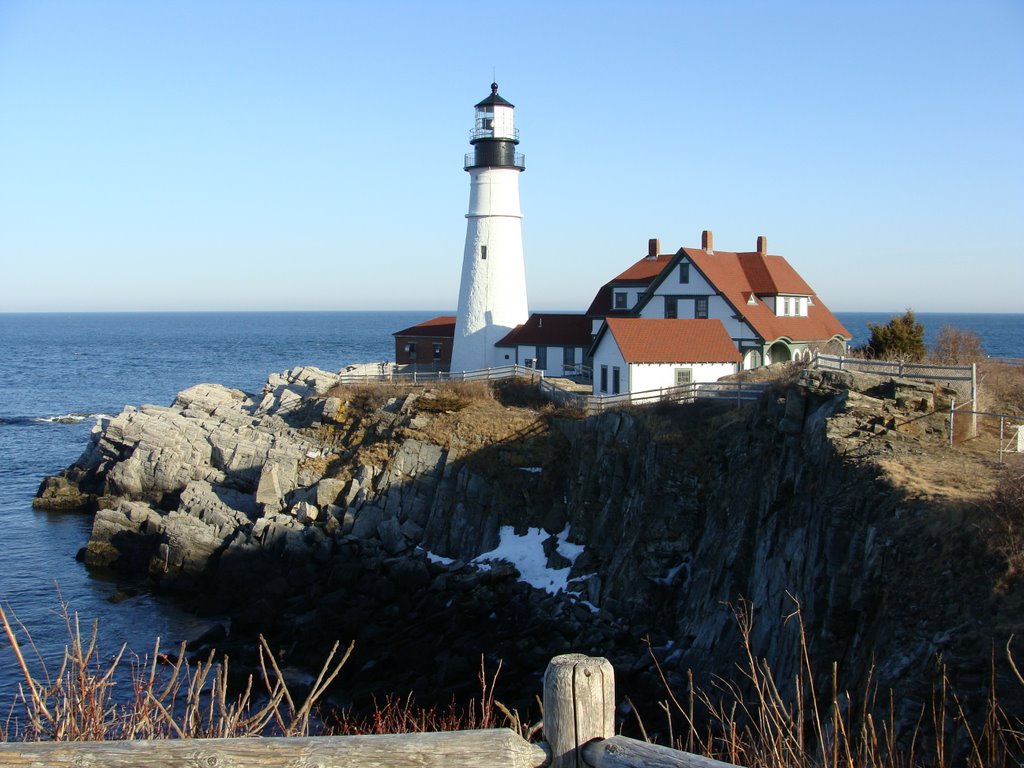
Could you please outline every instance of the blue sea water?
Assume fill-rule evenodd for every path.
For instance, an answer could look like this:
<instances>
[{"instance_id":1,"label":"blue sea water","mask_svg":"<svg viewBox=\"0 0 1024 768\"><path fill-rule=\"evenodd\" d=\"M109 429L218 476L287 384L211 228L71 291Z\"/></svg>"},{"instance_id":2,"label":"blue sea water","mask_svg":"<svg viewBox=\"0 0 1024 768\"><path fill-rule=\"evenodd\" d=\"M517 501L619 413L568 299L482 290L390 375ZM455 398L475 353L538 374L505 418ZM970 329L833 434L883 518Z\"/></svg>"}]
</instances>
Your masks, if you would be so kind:
<instances>
[{"instance_id":1,"label":"blue sea water","mask_svg":"<svg viewBox=\"0 0 1024 768\"><path fill-rule=\"evenodd\" d=\"M117 414L125 404L170 404L178 391L200 382L216 382L258 393L268 374L305 364L336 371L348 364L393 359L393 332L440 313L422 312L337 312L315 313L0 314L0 358L6 378L0 402L0 603L23 624L51 669L58 668L67 633L59 611L61 598L89 624L98 619L101 647L112 653L125 641L140 655L150 652L158 635L166 649L200 634L212 624L179 610L173 601L143 592L121 603L110 602L116 593L131 586L94 577L74 557L87 540L92 520L86 515L33 511L30 503L42 479L75 461L87 445L96 414ZM0 709L7 709L20 679L12 652L0 632Z\"/></svg>"},{"instance_id":2,"label":"blue sea water","mask_svg":"<svg viewBox=\"0 0 1024 768\"><path fill-rule=\"evenodd\" d=\"M92 520L83 515L33 511L30 503L42 478L71 464L87 446L95 415L118 413L125 404L170 404L177 392L198 382L214 382L258 392L268 374L304 364L335 371L351 363L393 359L393 332L439 313L417 312L40 314L0 314L0 355L6 379L0 411L0 602L24 624L50 668L57 668L67 635L59 610L61 598L86 620L99 620L101 648L112 654L124 641L139 655L149 652L157 635L165 648L201 634L211 623L180 610L173 601L140 590L124 602L111 602L115 594L131 585L106 580L91 574L73 558L87 539ZM991 355L1024 357L1024 315L955 315L919 314L929 343L946 323L977 332ZM0 640L0 707L6 707L16 691L19 674L6 640ZM896 313L837 313L858 344L868 339L868 322L885 322Z\"/></svg>"}]
</instances>

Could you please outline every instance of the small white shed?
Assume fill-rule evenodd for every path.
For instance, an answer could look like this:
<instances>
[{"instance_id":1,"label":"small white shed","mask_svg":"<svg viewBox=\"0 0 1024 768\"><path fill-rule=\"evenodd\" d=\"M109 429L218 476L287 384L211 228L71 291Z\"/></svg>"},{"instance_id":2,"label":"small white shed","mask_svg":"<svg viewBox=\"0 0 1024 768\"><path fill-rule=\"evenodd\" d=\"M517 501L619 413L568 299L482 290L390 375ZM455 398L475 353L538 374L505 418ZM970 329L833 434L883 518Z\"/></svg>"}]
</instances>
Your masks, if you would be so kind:
<instances>
[{"instance_id":1,"label":"small white shed","mask_svg":"<svg viewBox=\"0 0 1024 768\"><path fill-rule=\"evenodd\" d=\"M596 396L640 392L693 383L713 382L738 370L741 359L739 351L719 319L660 319L607 317L592 345L594 381L593 391Z\"/></svg>"}]
</instances>

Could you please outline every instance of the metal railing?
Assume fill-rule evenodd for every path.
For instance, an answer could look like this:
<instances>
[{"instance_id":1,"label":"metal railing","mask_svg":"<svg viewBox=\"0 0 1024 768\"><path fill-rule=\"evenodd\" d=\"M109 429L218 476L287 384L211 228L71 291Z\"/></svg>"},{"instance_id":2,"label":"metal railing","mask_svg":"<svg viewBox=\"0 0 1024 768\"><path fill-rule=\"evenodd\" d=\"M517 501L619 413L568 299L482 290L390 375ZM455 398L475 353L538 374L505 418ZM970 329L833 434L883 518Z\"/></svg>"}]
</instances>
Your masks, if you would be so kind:
<instances>
[{"instance_id":1,"label":"metal railing","mask_svg":"<svg viewBox=\"0 0 1024 768\"><path fill-rule=\"evenodd\" d=\"M883 361L828 355L817 353L808 365L815 368L866 373L877 375L886 375L904 379L929 381L945 385L956 392L962 401L960 408L969 404L972 408L978 403L977 366L973 364L969 365L946 365L909 363L901 361ZM977 435L976 416L972 416L972 422L969 433L972 438Z\"/></svg>"},{"instance_id":2,"label":"metal railing","mask_svg":"<svg viewBox=\"0 0 1024 768\"><path fill-rule=\"evenodd\" d=\"M513 127L512 136L507 136L507 130L499 128L497 134L494 126L486 127L479 126L470 130L470 141L486 138L511 139L518 142L519 138L519 129Z\"/></svg>"},{"instance_id":3,"label":"metal railing","mask_svg":"<svg viewBox=\"0 0 1024 768\"><path fill-rule=\"evenodd\" d=\"M475 152L471 152L464 155L464 169L469 169L477 166L476 157ZM520 169L525 168L525 154L516 152L514 155L514 163L513 167ZM509 166L500 166L504 168Z\"/></svg>"},{"instance_id":4,"label":"metal railing","mask_svg":"<svg viewBox=\"0 0 1024 768\"><path fill-rule=\"evenodd\" d=\"M910 363L902 361L893 361L875 360L827 355L818 353L812 359L810 365L817 368L854 371L912 379L922 379L936 381L972 381L973 365L964 366Z\"/></svg>"}]
</instances>

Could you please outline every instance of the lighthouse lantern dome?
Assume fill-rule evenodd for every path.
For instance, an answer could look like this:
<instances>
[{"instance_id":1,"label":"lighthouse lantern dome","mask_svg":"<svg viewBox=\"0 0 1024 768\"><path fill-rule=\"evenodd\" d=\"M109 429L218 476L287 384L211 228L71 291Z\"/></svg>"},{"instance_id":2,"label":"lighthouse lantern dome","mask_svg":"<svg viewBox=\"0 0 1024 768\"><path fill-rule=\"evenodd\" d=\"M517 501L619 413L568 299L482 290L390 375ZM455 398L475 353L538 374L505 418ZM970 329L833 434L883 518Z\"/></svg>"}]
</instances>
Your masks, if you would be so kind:
<instances>
[{"instance_id":1,"label":"lighthouse lantern dome","mask_svg":"<svg viewBox=\"0 0 1024 768\"><path fill-rule=\"evenodd\" d=\"M509 102L497 93L498 87L497 83L491 83L491 94L487 98L475 105L475 124L471 136L471 143L484 139L500 139L509 140L518 143L518 133L514 126L514 105Z\"/></svg>"}]
</instances>

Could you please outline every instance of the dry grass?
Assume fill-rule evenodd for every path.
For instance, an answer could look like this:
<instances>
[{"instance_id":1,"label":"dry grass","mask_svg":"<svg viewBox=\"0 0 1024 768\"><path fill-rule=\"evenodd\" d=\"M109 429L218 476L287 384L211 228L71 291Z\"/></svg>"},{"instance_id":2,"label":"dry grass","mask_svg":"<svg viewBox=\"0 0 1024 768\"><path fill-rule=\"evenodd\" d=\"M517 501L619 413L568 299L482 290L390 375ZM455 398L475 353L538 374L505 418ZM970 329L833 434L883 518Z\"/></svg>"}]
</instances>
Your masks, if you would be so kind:
<instances>
[{"instance_id":1,"label":"dry grass","mask_svg":"<svg viewBox=\"0 0 1024 768\"><path fill-rule=\"evenodd\" d=\"M110 659L98 649L96 624L88 635L83 636L77 615L71 616L63 609L69 640L59 669L52 675L37 652L41 672L32 672L9 615L0 606L0 621L23 676L18 696L0 731L0 741L77 741L182 738L219 738L264 735L308 735L314 708L351 654L352 645L338 658L339 644L335 644L304 700L295 700L266 641L260 636L261 680L257 683L250 674L242 693L229 693L229 660L215 661L212 651L205 661L187 662L183 643L174 657L163 653L157 640L151 657L131 660L131 701L114 695L126 650L124 646ZM29 636L28 646L34 650Z\"/></svg>"},{"instance_id":2,"label":"dry grass","mask_svg":"<svg viewBox=\"0 0 1024 768\"><path fill-rule=\"evenodd\" d=\"M343 401L349 407L366 412L375 410L394 398L403 396L409 392L409 386L388 382L368 382L368 383L336 385L325 393L325 397L334 397Z\"/></svg>"},{"instance_id":3,"label":"dry grass","mask_svg":"<svg viewBox=\"0 0 1024 768\"><path fill-rule=\"evenodd\" d=\"M492 388L485 381L473 381L451 380L442 382L429 388L416 402L416 410L428 412L458 412L475 402L494 400Z\"/></svg>"},{"instance_id":4,"label":"dry grass","mask_svg":"<svg viewBox=\"0 0 1024 768\"><path fill-rule=\"evenodd\" d=\"M986 361L978 365L978 385L981 402L981 410L1010 414L1024 418L1024 366L1007 364L994 361Z\"/></svg>"},{"instance_id":5,"label":"dry grass","mask_svg":"<svg viewBox=\"0 0 1024 768\"><path fill-rule=\"evenodd\" d=\"M986 506L990 522L989 540L993 549L1003 558L1006 564L1005 580L1024 575L1024 460L1018 459L1007 464Z\"/></svg>"},{"instance_id":6,"label":"dry grass","mask_svg":"<svg viewBox=\"0 0 1024 768\"><path fill-rule=\"evenodd\" d=\"M794 683L795 696L784 697L767 661L755 655L750 638L754 611L744 602L734 611L741 633L745 657L738 680L716 677L708 691L694 687L691 673L688 695L679 699L658 666L668 697L661 703L672 747L752 768L851 768L870 765L879 768L951 767L1000 768L1019 766L1024 758L1024 719L1001 708L992 682L984 715L979 721L969 719L944 670L931 705L922 710L916 728L908 735L898 731L895 692L879 701L877 688L869 677L859 698L837 688L838 666L833 664L832 685L823 689L814 678L808 642L798 602L794 599L795 610L786 620L796 622L799 634L800 671ZM1024 679L1007 644L1006 663L1022 687Z\"/></svg>"},{"instance_id":7,"label":"dry grass","mask_svg":"<svg viewBox=\"0 0 1024 768\"><path fill-rule=\"evenodd\" d=\"M411 697L386 696L367 717L341 710L324 723L311 720L315 705L347 659L352 647L337 661L337 644L302 703L294 699L266 642L261 639L262 686L258 694L251 676L243 692L229 695L227 661L187 663L181 654L168 663L156 644L152 659L131 664L132 701L118 704L113 696L115 674L124 656L124 648L111 659L102 662L94 633L83 639L77 619L66 615L70 641L58 673L32 675L8 615L0 608L0 620L24 676L18 703L23 717L9 716L0 736L5 741L193 738L268 735L307 735L312 731L341 735L425 732L508 727L530 741L539 737L543 724L524 721L517 711L510 711L494 697L501 666L488 676L482 657L479 674L480 696L464 706L419 707ZM708 690L694 688L692 674L687 695L679 698L654 660L668 696L660 705L667 723L669 740L675 748L753 768L852 768L859 766L898 768L934 767L1001 768L1019 764L1024 752L1024 721L1001 708L992 683L984 716L970 721L944 673L931 706L922 710L915 730L910 735L898 733L894 693L880 699L870 679L859 699L832 686L818 686L798 602L795 607L787 622L796 622L799 637L800 671L792 687L796 694L786 698L768 663L754 654L751 639L754 611L744 602L735 611L746 655L737 679L716 678ZM1013 677L1023 687L1024 680L1008 643L1005 658Z\"/></svg>"},{"instance_id":8,"label":"dry grass","mask_svg":"<svg viewBox=\"0 0 1024 768\"><path fill-rule=\"evenodd\" d=\"M404 697L389 695L381 702L375 699L372 714L358 717L350 709L337 712L327 724L328 731L334 735L390 734L451 731L508 727L527 740L534 740L540 733L543 723L523 721L517 710L510 710L494 697L501 668L500 661L493 675L487 676L484 659L482 656L478 678L480 697L462 706L453 701L445 707L420 707L411 695Z\"/></svg>"}]
</instances>

